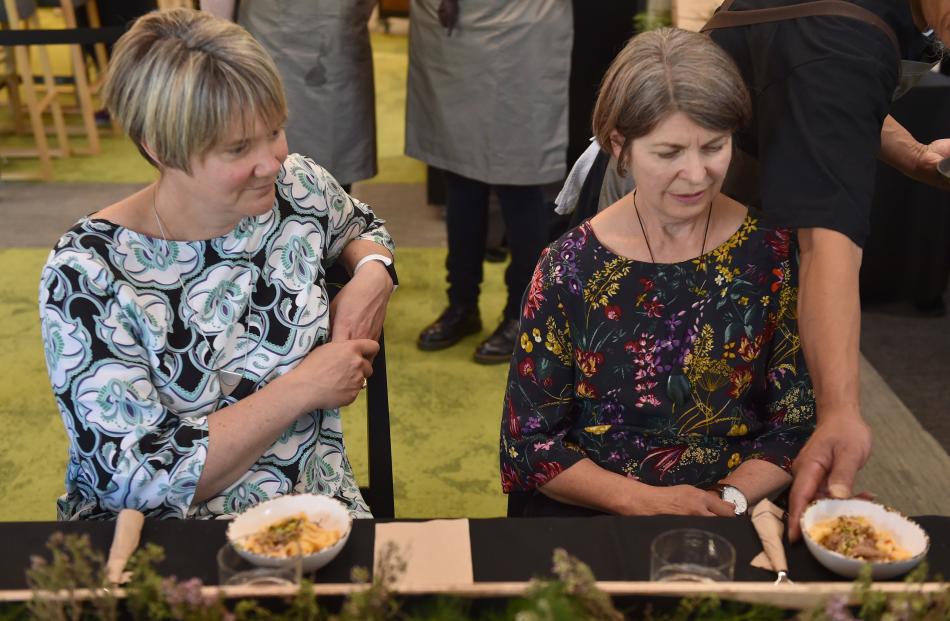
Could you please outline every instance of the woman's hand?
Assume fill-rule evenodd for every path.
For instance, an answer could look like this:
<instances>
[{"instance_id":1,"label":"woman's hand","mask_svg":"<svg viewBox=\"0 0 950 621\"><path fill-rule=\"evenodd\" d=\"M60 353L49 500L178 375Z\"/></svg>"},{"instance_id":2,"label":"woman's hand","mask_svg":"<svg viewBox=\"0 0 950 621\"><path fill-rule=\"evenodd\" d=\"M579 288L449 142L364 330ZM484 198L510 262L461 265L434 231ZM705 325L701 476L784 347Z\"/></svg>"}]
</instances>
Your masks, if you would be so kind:
<instances>
[{"instance_id":1,"label":"woman's hand","mask_svg":"<svg viewBox=\"0 0 950 621\"><path fill-rule=\"evenodd\" d=\"M676 515L735 516L735 506L722 500L716 494L688 485L682 485L665 487L648 485L602 468L586 457L569 467L540 487L539 491L560 502L586 507L601 511L623 515Z\"/></svg>"},{"instance_id":2,"label":"woman's hand","mask_svg":"<svg viewBox=\"0 0 950 621\"><path fill-rule=\"evenodd\" d=\"M352 403L362 389L365 379L372 375L372 361L379 350L378 342L368 339L355 339L344 341L327 343L316 348L285 376L284 382L298 397L302 402L303 411L335 408Z\"/></svg>"},{"instance_id":3,"label":"woman's hand","mask_svg":"<svg viewBox=\"0 0 950 621\"><path fill-rule=\"evenodd\" d=\"M735 506L721 499L718 494L689 485L677 485L667 487L649 486L643 491L640 499L632 509L631 515L687 515L735 517Z\"/></svg>"},{"instance_id":4,"label":"woman's hand","mask_svg":"<svg viewBox=\"0 0 950 621\"><path fill-rule=\"evenodd\" d=\"M331 343L355 339L367 339L378 340L384 322L387 305L393 289L393 282L382 263L375 261L369 261L362 266L358 272L336 295L330 305Z\"/></svg>"}]
</instances>

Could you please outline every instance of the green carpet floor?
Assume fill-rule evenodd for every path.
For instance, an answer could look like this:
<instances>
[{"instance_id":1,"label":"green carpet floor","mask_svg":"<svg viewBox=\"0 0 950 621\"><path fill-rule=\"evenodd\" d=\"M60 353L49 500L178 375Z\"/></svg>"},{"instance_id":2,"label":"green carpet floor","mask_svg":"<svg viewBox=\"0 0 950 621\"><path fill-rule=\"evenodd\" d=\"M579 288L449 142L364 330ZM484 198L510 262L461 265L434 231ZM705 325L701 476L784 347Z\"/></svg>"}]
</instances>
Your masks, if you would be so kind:
<instances>
[{"instance_id":1,"label":"green carpet floor","mask_svg":"<svg viewBox=\"0 0 950 621\"><path fill-rule=\"evenodd\" d=\"M499 487L497 447L506 365L487 367L472 363L471 354L480 337L475 335L447 351L423 354L414 345L417 332L442 309L444 249L402 249L398 251L402 286L392 300L386 323L387 356L397 516L404 517L461 516L484 517L503 515L505 500ZM43 358L36 305L38 277L48 251L35 249L0 250L0 370L0 430L0 520L55 520L55 498L62 492L66 449L65 433L53 400ZM344 412L346 444L361 482L366 480L365 404L357 401ZM486 265L486 288L481 307L487 330L492 328L502 309L503 276L499 265Z\"/></svg>"}]
</instances>

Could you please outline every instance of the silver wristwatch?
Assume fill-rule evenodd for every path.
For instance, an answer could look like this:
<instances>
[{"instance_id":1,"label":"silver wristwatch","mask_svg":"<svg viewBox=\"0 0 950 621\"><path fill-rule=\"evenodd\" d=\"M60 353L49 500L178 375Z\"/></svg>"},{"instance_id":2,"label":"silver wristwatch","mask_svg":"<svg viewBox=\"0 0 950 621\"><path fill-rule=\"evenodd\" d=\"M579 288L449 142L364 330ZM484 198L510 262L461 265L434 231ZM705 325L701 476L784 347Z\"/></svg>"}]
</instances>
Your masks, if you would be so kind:
<instances>
[{"instance_id":1,"label":"silver wristwatch","mask_svg":"<svg viewBox=\"0 0 950 621\"><path fill-rule=\"evenodd\" d=\"M734 486L727 484L719 483L713 488L720 493L720 499L735 505L735 514L738 516L746 515L748 511L748 501L743 492Z\"/></svg>"}]
</instances>

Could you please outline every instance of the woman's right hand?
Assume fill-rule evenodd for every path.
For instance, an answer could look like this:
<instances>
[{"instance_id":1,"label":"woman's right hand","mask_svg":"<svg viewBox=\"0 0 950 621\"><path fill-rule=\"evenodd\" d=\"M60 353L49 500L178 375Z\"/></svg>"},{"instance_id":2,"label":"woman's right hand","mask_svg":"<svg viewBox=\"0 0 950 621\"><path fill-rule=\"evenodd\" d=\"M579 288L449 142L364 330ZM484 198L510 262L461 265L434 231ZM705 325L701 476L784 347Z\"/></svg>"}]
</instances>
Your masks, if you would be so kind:
<instances>
[{"instance_id":1,"label":"woman's right hand","mask_svg":"<svg viewBox=\"0 0 950 621\"><path fill-rule=\"evenodd\" d=\"M634 509L637 515L689 515L735 517L735 506L723 500L715 493L689 485L666 486L668 487L651 486L645 496Z\"/></svg>"},{"instance_id":2,"label":"woman's right hand","mask_svg":"<svg viewBox=\"0 0 950 621\"><path fill-rule=\"evenodd\" d=\"M289 373L284 377L302 401L304 411L335 408L352 403L362 389L365 379L372 375L372 361L379 350L379 343L369 339L354 339L327 343L314 349Z\"/></svg>"}]
</instances>

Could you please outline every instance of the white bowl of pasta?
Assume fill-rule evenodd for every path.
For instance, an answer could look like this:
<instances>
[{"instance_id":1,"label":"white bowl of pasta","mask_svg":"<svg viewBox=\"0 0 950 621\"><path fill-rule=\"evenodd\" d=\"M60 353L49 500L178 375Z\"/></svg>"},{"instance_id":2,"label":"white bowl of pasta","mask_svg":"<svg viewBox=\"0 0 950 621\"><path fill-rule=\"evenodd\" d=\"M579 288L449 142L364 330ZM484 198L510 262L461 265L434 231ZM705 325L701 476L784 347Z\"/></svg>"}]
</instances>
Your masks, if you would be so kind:
<instances>
[{"instance_id":1,"label":"white bowl of pasta","mask_svg":"<svg viewBox=\"0 0 950 621\"><path fill-rule=\"evenodd\" d=\"M298 494L279 497L255 506L236 517L229 525L227 532L228 540L241 557L253 564L268 567L281 567L300 562L303 572L317 571L335 558L346 544L351 530L352 518L344 505L337 500L328 496L309 494Z\"/></svg>"},{"instance_id":2,"label":"white bowl of pasta","mask_svg":"<svg viewBox=\"0 0 950 621\"><path fill-rule=\"evenodd\" d=\"M823 499L812 502L799 520L806 545L815 558L829 570L844 577L855 578L866 563L871 565L872 578L877 580L893 578L909 572L927 555L930 543L929 536L918 524L897 511L876 502L855 498L851 499Z\"/></svg>"}]
</instances>

